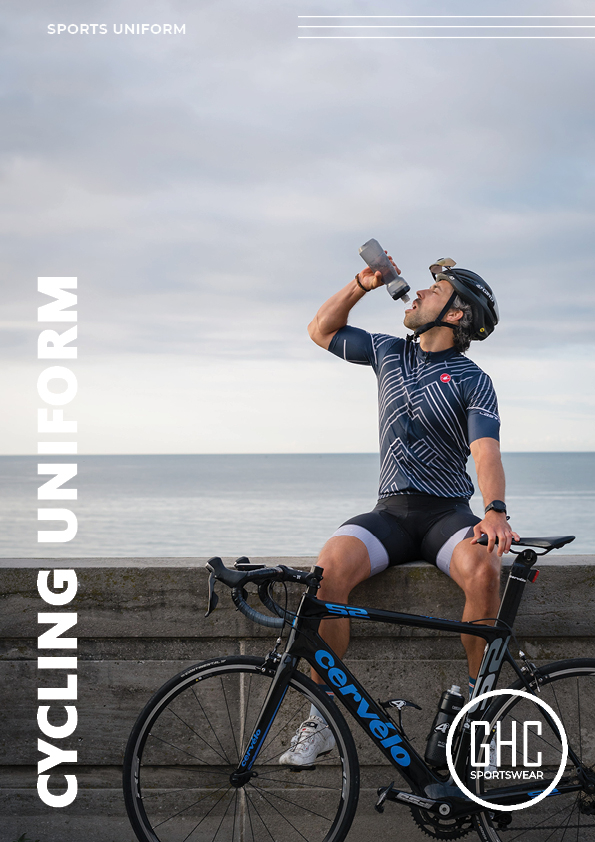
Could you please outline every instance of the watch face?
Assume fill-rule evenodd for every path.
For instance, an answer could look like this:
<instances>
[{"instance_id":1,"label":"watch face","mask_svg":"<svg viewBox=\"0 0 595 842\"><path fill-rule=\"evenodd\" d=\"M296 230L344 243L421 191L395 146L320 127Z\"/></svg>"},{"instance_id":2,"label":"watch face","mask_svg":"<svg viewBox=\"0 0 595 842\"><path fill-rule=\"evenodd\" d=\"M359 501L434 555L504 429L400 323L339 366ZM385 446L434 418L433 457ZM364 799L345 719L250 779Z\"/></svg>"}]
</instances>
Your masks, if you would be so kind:
<instances>
[{"instance_id":1,"label":"watch face","mask_svg":"<svg viewBox=\"0 0 595 842\"><path fill-rule=\"evenodd\" d=\"M487 507L486 511L493 510L500 513L506 513L506 505L501 501L494 501Z\"/></svg>"}]
</instances>

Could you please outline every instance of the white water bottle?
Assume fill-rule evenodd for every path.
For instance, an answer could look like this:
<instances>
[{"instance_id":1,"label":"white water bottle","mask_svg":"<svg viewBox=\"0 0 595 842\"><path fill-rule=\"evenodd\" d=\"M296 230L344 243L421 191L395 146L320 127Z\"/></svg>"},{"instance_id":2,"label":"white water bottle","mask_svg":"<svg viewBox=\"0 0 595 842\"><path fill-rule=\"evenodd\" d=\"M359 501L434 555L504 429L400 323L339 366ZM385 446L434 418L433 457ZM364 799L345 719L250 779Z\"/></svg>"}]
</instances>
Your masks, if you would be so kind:
<instances>
[{"instance_id":1,"label":"white water bottle","mask_svg":"<svg viewBox=\"0 0 595 842\"><path fill-rule=\"evenodd\" d=\"M392 298L395 300L402 299L405 304L410 300L407 294L411 289L403 277L399 275L390 261L382 247L376 239L371 239L359 248L359 253L362 258L373 271L381 273L383 282Z\"/></svg>"}]
</instances>

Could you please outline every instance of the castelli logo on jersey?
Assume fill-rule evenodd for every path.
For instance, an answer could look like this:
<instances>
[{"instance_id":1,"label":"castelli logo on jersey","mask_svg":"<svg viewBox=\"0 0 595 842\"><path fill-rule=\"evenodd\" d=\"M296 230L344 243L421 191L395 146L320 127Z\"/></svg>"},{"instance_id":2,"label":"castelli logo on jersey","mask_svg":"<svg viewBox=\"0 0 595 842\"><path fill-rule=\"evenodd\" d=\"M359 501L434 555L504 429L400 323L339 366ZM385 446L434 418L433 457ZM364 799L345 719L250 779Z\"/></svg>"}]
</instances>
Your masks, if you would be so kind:
<instances>
[{"instance_id":1,"label":"castelli logo on jersey","mask_svg":"<svg viewBox=\"0 0 595 842\"><path fill-rule=\"evenodd\" d=\"M446 383L450 382L451 378L451 376L447 373L445 373L440 376L440 380L445 383Z\"/></svg>"}]
</instances>

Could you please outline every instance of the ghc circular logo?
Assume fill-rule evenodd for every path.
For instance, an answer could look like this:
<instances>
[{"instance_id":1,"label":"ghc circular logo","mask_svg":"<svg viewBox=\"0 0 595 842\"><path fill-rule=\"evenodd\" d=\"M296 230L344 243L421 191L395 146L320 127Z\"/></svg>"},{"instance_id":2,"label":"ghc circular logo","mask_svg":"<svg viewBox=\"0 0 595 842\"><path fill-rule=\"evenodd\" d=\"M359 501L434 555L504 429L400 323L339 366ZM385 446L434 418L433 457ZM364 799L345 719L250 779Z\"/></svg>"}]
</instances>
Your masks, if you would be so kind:
<instances>
[{"instance_id":1,"label":"ghc circular logo","mask_svg":"<svg viewBox=\"0 0 595 842\"><path fill-rule=\"evenodd\" d=\"M563 726L557 714L546 702L522 690L502 689L486 692L474 698L461 709L454 719L448 731L446 746L446 751L448 767L453 779L461 790L472 800L484 808L501 812L511 812L529 807L539 802L545 798L554 790L564 773L568 754L568 742ZM457 727L466 713L477 706L479 702L503 695L522 697L539 706L547 712L556 725L561 743L561 757L559 769L554 778L547 788L537 793L531 792L526 794L535 796L526 802L513 805L504 805L483 800L468 789L458 776L452 758L452 748L453 738ZM477 731L483 731L482 737L486 738L489 731L489 724L472 719L471 723L473 748ZM472 766L487 766L489 761L480 764L473 761L473 750L472 753ZM533 721L525 723L524 726L540 724ZM537 763L526 763L530 766L540 765L540 756ZM498 727L497 732L497 740L501 739ZM482 743L486 752L489 747ZM525 726L524 732L524 738L528 730ZM485 777L491 776L490 772L486 772ZM511 745L507 740L504 745ZM526 758L526 746L524 750ZM492 790L494 794L498 791Z\"/></svg>"},{"instance_id":2,"label":"ghc circular logo","mask_svg":"<svg viewBox=\"0 0 595 842\"><path fill-rule=\"evenodd\" d=\"M444 373L440 376L440 380L445 383L446 383L450 382L451 378L451 377L448 373Z\"/></svg>"}]
</instances>

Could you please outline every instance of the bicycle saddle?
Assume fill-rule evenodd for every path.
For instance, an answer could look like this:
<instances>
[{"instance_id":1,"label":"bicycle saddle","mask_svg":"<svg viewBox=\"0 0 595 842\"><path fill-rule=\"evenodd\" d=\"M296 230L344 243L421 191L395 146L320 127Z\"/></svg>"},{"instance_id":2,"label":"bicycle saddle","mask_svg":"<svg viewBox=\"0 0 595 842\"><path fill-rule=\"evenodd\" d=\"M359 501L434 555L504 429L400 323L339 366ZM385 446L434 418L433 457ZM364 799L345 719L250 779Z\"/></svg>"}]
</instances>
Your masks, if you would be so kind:
<instances>
[{"instance_id":1,"label":"bicycle saddle","mask_svg":"<svg viewBox=\"0 0 595 842\"><path fill-rule=\"evenodd\" d=\"M517 541L513 539L512 546L520 546L535 547L543 549L549 552L550 550L560 548L574 540L576 536L556 536L554 537L522 537ZM483 545L488 545L488 535L482 535L477 543ZM495 543L498 543L497 538Z\"/></svg>"}]
</instances>

